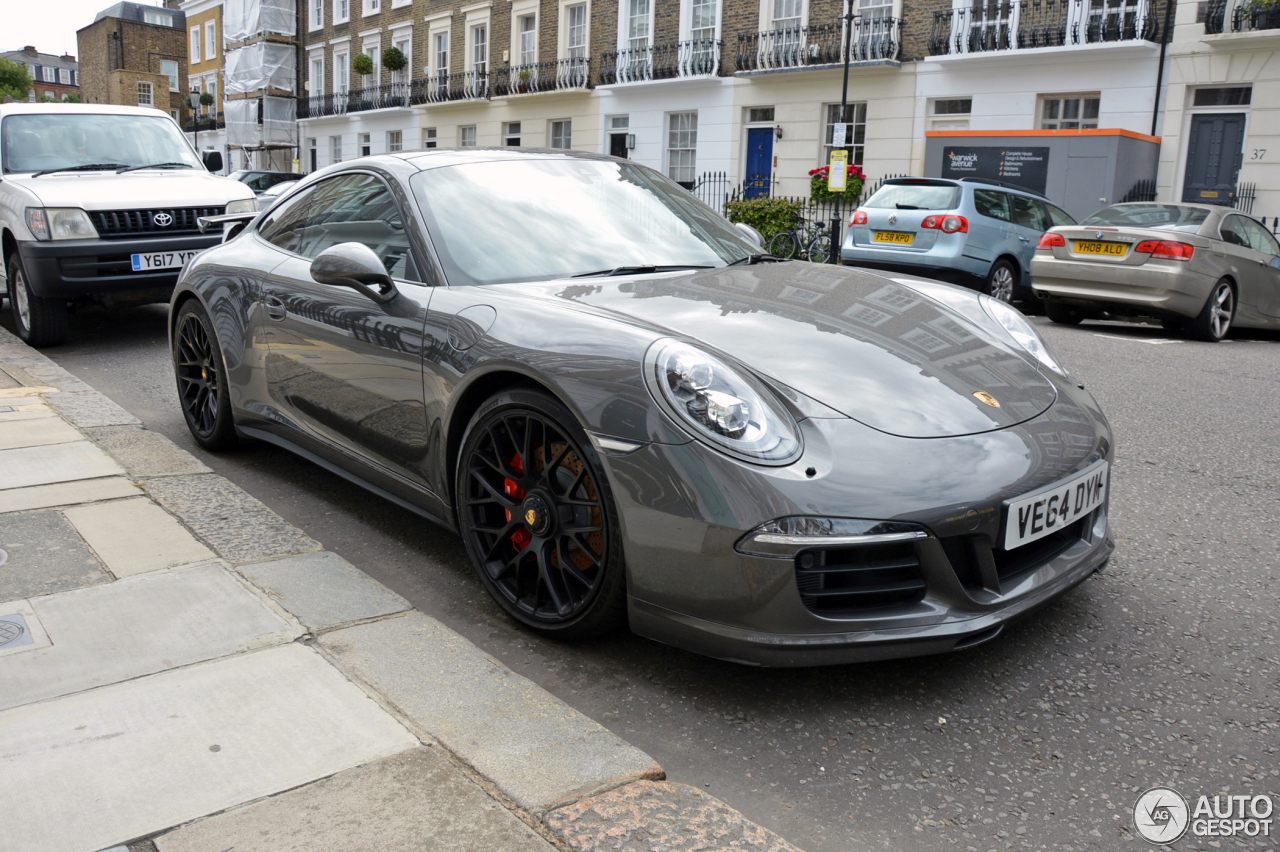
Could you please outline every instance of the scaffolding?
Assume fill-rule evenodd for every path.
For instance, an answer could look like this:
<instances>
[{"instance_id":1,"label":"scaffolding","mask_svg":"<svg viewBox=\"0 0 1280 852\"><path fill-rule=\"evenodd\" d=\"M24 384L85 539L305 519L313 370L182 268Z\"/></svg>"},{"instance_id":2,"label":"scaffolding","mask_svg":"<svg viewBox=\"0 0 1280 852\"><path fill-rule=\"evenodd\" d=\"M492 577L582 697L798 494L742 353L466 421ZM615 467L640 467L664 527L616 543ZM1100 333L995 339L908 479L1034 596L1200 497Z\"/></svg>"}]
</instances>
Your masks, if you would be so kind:
<instances>
[{"instance_id":1,"label":"scaffolding","mask_svg":"<svg viewBox=\"0 0 1280 852\"><path fill-rule=\"evenodd\" d=\"M257 167L281 169L284 149L293 149L285 159L292 162L297 146L296 113L297 47L296 0L224 0L223 13L224 52L224 109L228 147L241 149L247 166L258 153Z\"/></svg>"}]
</instances>

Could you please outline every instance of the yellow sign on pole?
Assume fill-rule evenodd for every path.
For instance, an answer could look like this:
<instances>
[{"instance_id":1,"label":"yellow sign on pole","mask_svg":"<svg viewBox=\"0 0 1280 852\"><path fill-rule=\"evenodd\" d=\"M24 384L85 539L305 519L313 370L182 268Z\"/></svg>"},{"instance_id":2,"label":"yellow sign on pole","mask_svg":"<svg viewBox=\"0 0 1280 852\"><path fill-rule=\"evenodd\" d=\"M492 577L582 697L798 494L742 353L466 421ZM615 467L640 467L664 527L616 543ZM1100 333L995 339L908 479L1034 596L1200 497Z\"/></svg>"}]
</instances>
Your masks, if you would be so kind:
<instances>
[{"instance_id":1,"label":"yellow sign on pole","mask_svg":"<svg viewBox=\"0 0 1280 852\"><path fill-rule=\"evenodd\" d=\"M847 170L849 154L847 150L832 150L830 157L828 183L828 190L833 193L841 193L845 191L847 183Z\"/></svg>"}]
</instances>

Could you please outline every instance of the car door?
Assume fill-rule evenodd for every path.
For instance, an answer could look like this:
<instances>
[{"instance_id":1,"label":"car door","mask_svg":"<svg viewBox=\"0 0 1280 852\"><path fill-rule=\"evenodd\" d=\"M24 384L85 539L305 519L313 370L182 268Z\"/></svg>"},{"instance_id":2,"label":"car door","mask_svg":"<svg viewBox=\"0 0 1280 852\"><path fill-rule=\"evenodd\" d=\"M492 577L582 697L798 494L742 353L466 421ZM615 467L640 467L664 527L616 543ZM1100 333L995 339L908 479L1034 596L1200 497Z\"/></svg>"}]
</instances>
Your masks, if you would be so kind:
<instances>
[{"instance_id":1,"label":"car door","mask_svg":"<svg viewBox=\"0 0 1280 852\"><path fill-rule=\"evenodd\" d=\"M1253 219L1245 217L1236 217L1242 220L1251 247L1263 256L1257 259L1261 268L1258 270L1260 288L1258 296L1257 308L1262 313L1272 317L1280 317L1280 246L1275 237L1261 224Z\"/></svg>"},{"instance_id":2,"label":"car door","mask_svg":"<svg viewBox=\"0 0 1280 852\"><path fill-rule=\"evenodd\" d=\"M991 261L1005 252L1017 256L1020 244L1015 233L1011 204L1007 193L995 190L974 189L974 209L978 215L970 224L964 254L977 259Z\"/></svg>"},{"instance_id":3,"label":"car door","mask_svg":"<svg viewBox=\"0 0 1280 852\"><path fill-rule=\"evenodd\" d=\"M1244 309L1265 313L1274 278L1274 271L1269 265L1271 256L1254 248L1249 228L1251 220L1239 214L1230 214L1223 217L1219 225L1220 246L1225 255L1226 264L1237 285L1237 297Z\"/></svg>"},{"instance_id":4,"label":"car door","mask_svg":"<svg viewBox=\"0 0 1280 852\"><path fill-rule=\"evenodd\" d=\"M1017 254L1023 284L1030 286L1030 266L1041 235L1051 227L1048 216L1039 200L1035 198L1014 193L1009 193L1013 217L1014 235L1018 241Z\"/></svg>"},{"instance_id":5,"label":"car door","mask_svg":"<svg viewBox=\"0 0 1280 852\"><path fill-rule=\"evenodd\" d=\"M371 464L426 486L427 435L422 367L422 330L433 289L419 283L405 226L415 227L381 178L369 172L348 172L323 181L285 201L259 229L259 235L284 256L263 287L268 346L267 381L271 401L293 428L341 453L338 463L361 472ZM365 244L382 259L398 291L394 298L382 304L353 289L317 283L310 275L310 262L330 246L350 242Z\"/></svg>"}]
</instances>

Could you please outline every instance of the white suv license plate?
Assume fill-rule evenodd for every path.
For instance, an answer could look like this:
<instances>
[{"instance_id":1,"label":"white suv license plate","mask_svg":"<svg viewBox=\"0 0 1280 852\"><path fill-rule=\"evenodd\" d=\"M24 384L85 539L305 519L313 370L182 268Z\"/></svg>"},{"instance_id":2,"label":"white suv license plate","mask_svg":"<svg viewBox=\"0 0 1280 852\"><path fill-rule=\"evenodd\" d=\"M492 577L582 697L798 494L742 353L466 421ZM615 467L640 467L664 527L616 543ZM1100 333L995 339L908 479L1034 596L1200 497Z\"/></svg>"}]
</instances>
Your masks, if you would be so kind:
<instances>
[{"instance_id":1,"label":"white suv license plate","mask_svg":"<svg viewBox=\"0 0 1280 852\"><path fill-rule=\"evenodd\" d=\"M1033 494L1006 503L1008 510L1005 523L1004 548L1009 550L1051 534L1076 521L1105 502L1108 483L1108 462L1100 461L1077 475L1054 484Z\"/></svg>"},{"instance_id":2,"label":"white suv license plate","mask_svg":"<svg viewBox=\"0 0 1280 852\"><path fill-rule=\"evenodd\" d=\"M169 269L181 269L185 263L197 254L196 249L186 251L131 254L132 270L137 271L149 271Z\"/></svg>"}]
</instances>

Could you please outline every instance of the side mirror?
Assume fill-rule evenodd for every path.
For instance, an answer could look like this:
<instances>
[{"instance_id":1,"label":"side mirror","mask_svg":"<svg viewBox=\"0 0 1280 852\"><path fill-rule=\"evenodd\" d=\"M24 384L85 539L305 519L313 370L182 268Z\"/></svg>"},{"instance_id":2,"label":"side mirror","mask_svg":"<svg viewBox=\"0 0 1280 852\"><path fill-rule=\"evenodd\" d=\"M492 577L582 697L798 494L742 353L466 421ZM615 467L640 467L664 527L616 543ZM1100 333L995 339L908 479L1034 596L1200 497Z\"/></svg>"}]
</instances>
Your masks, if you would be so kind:
<instances>
[{"instance_id":1,"label":"side mirror","mask_svg":"<svg viewBox=\"0 0 1280 852\"><path fill-rule=\"evenodd\" d=\"M1273 268L1280 269L1280 257L1272 257L1269 264Z\"/></svg>"},{"instance_id":2,"label":"side mirror","mask_svg":"<svg viewBox=\"0 0 1280 852\"><path fill-rule=\"evenodd\" d=\"M216 151L207 151L202 156L203 163L207 171L212 172L218 172L222 170L224 165L221 153Z\"/></svg>"},{"instance_id":3,"label":"side mirror","mask_svg":"<svg viewBox=\"0 0 1280 852\"><path fill-rule=\"evenodd\" d=\"M326 285L346 287L356 290L379 304L384 304L396 298L398 292L384 265L373 250L361 243L349 242L331 246L314 259L310 267L310 274L315 281Z\"/></svg>"},{"instance_id":4,"label":"side mirror","mask_svg":"<svg viewBox=\"0 0 1280 852\"><path fill-rule=\"evenodd\" d=\"M765 246L765 240L758 230L745 223L739 222L734 224L735 227L758 247L764 250Z\"/></svg>"}]
</instances>

